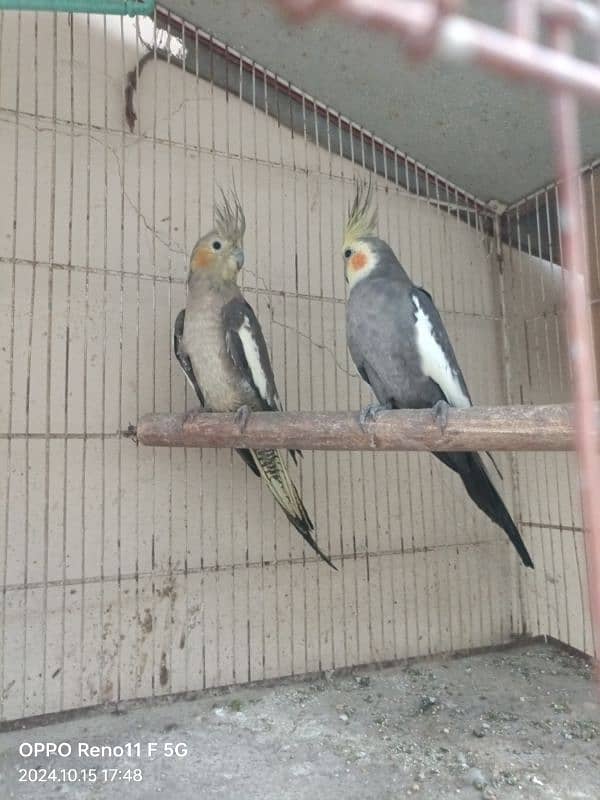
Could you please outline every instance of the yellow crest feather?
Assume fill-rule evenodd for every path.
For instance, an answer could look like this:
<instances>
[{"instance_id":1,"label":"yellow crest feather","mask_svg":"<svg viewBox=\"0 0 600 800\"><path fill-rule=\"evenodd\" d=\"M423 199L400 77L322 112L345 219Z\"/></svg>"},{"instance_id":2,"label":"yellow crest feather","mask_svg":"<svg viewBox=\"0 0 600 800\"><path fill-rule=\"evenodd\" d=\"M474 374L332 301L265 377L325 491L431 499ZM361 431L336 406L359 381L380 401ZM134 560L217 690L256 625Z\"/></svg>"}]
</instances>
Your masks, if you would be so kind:
<instances>
[{"instance_id":1,"label":"yellow crest feather","mask_svg":"<svg viewBox=\"0 0 600 800\"><path fill-rule=\"evenodd\" d=\"M373 190L371 179L368 182L357 179L356 186L356 193L353 201L349 209L344 235L344 247L359 239L375 235L377 220L377 214L376 210L372 208Z\"/></svg>"},{"instance_id":2,"label":"yellow crest feather","mask_svg":"<svg viewBox=\"0 0 600 800\"><path fill-rule=\"evenodd\" d=\"M221 202L215 206L215 224L216 230L220 236L239 247L241 246L246 227L245 218L240 202L235 189L231 191L231 201L222 189L220 189L221 195Z\"/></svg>"}]
</instances>

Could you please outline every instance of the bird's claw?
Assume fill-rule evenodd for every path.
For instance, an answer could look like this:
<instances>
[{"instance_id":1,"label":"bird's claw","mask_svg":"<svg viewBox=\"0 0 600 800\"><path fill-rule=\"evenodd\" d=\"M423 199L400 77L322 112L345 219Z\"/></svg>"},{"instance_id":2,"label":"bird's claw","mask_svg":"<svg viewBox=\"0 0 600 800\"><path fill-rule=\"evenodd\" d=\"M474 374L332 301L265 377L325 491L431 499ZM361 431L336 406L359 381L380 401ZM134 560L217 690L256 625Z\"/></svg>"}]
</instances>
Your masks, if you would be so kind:
<instances>
[{"instance_id":1,"label":"bird's claw","mask_svg":"<svg viewBox=\"0 0 600 800\"><path fill-rule=\"evenodd\" d=\"M242 405L235 413L234 418L234 422L238 425L240 433L244 433L250 417L252 412L248 405Z\"/></svg>"},{"instance_id":2,"label":"bird's claw","mask_svg":"<svg viewBox=\"0 0 600 800\"><path fill-rule=\"evenodd\" d=\"M433 417L442 434L444 434L447 427L449 406L445 400L438 400L432 408Z\"/></svg>"},{"instance_id":3,"label":"bird's claw","mask_svg":"<svg viewBox=\"0 0 600 800\"><path fill-rule=\"evenodd\" d=\"M131 441L136 445L138 445L137 431L137 427L130 423L125 431L121 431L124 438L128 438Z\"/></svg>"},{"instance_id":4,"label":"bird's claw","mask_svg":"<svg viewBox=\"0 0 600 800\"><path fill-rule=\"evenodd\" d=\"M361 409L359 415L359 424L364 433L368 423L376 421L377 416L383 411L389 410L389 406L376 403L372 403Z\"/></svg>"},{"instance_id":5,"label":"bird's claw","mask_svg":"<svg viewBox=\"0 0 600 800\"><path fill-rule=\"evenodd\" d=\"M184 414L183 421L183 425L189 422L197 415L206 411L206 407L200 406L189 410Z\"/></svg>"}]
</instances>

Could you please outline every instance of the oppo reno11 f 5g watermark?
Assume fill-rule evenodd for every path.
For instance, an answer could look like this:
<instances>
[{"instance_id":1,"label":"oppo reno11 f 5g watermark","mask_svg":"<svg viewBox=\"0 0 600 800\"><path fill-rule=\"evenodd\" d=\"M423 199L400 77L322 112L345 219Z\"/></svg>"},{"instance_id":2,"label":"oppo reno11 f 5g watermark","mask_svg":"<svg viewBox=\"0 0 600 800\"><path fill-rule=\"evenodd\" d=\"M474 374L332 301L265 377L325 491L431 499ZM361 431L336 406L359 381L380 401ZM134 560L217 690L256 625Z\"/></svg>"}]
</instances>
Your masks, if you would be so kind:
<instances>
[{"instance_id":1,"label":"oppo reno11 f 5g watermark","mask_svg":"<svg viewBox=\"0 0 600 800\"><path fill-rule=\"evenodd\" d=\"M57 757L66 758L70 756L81 758L152 758L158 756L184 758L188 753L188 748L186 743L158 742L152 741L143 743L139 742L130 742L120 745L96 745L85 742L80 742L73 744L66 742L23 742L19 747L19 755L24 758L35 757Z\"/></svg>"},{"instance_id":2,"label":"oppo reno11 f 5g watermark","mask_svg":"<svg viewBox=\"0 0 600 800\"><path fill-rule=\"evenodd\" d=\"M48 758L53 760L52 765L47 767L39 765L19 768L19 782L52 783L73 783L142 782L144 777L142 766L132 765L131 761L138 758L141 762L158 758L183 759L188 755L188 745L183 742L127 742L123 744L100 745L82 741L74 743L68 742L30 742L26 741L21 743L18 749L19 755L24 759L33 759ZM69 766L62 767L60 759L70 759ZM83 765L73 766L73 759L84 760ZM85 766L85 759L94 759L93 765ZM125 760L121 768L119 765L119 758Z\"/></svg>"}]
</instances>

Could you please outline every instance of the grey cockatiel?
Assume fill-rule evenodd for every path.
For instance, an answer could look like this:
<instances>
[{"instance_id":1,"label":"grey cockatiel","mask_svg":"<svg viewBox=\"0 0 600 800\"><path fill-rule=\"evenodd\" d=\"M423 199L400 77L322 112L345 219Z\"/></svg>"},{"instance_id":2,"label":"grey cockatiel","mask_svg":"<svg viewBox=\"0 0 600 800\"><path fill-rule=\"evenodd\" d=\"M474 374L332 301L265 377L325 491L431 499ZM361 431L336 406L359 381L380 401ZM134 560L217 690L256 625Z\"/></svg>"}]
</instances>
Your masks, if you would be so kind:
<instances>
[{"instance_id":1,"label":"grey cockatiel","mask_svg":"<svg viewBox=\"0 0 600 800\"><path fill-rule=\"evenodd\" d=\"M237 285L237 275L243 264L242 242L245 228L244 214L236 196L230 201L224 195L215 215L216 224L214 229L198 240L191 254L186 309L180 312L175 323L174 336L175 354L205 411L236 412L241 425L245 424L249 411L282 411L265 341L258 320ZM249 467L266 482L274 497L292 524L309 544L330 566L335 567L319 547L311 533L314 528L280 453L275 450L244 450L237 451Z\"/></svg>"},{"instance_id":2,"label":"grey cockatiel","mask_svg":"<svg viewBox=\"0 0 600 800\"><path fill-rule=\"evenodd\" d=\"M349 292L346 310L347 342L353 360L361 376L370 385L381 406L370 406L361 413L362 423L382 408L433 408L440 420L448 406L471 407L471 398L444 325L430 295L423 289L414 285L389 246L375 235L376 214L371 210L371 190L359 185L347 222L343 250L346 276ZM433 454L460 476L470 497L485 514L505 531L526 566L533 567L533 563L518 530L488 474L479 453L441 452Z\"/></svg>"}]
</instances>

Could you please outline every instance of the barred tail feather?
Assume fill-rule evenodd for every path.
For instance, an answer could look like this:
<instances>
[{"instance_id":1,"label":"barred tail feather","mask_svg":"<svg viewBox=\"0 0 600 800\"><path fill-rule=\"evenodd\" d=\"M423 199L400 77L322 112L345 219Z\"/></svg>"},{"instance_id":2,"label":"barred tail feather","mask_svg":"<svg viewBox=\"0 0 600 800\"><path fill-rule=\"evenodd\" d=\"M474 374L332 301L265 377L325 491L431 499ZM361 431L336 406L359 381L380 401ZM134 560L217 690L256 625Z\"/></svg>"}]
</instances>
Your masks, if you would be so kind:
<instances>
[{"instance_id":1,"label":"barred tail feather","mask_svg":"<svg viewBox=\"0 0 600 800\"><path fill-rule=\"evenodd\" d=\"M282 509L291 523L315 552L328 564L334 569L337 569L328 556L324 554L311 534L314 530L314 526L305 508L298 492L288 473L286 466L278 450L260 450L252 452L257 466L275 499Z\"/></svg>"}]
</instances>

